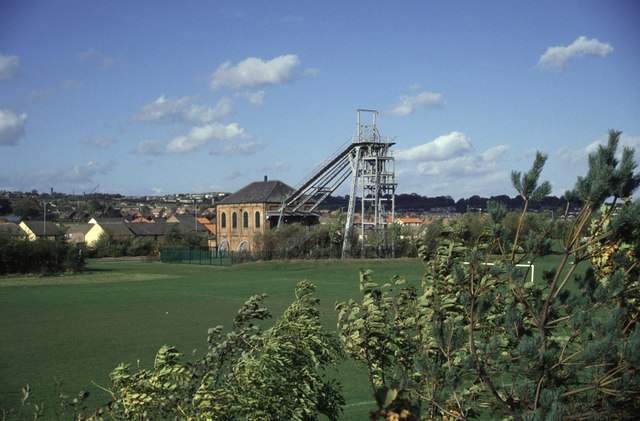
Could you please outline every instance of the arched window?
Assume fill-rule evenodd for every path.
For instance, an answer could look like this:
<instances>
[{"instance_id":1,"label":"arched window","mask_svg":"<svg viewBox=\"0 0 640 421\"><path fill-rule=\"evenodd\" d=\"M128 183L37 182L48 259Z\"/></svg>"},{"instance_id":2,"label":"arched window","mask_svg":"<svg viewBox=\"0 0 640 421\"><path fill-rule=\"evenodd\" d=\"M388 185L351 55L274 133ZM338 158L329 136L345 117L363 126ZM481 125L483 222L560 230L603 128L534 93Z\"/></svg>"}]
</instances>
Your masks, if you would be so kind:
<instances>
[{"instance_id":1,"label":"arched window","mask_svg":"<svg viewBox=\"0 0 640 421\"><path fill-rule=\"evenodd\" d=\"M244 228L248 228L248 222L249 218L248 216L248 212L245 211L243 215L243 226Z\"/></svg>"},{"instance_id":2,"label":"arched window","mask_svg":"<svg viewBox=\"0 0 640 421\"><path fill-rule=\"evenodd\" d=\"M255 214L255 228L260 228L260 212L256 211Z\"/></svg>"},{"instance_id":3,"label":"arched window","mask_svg":"<svg viewBox=\"0 0 640 421\"><path fill-rule=\"evenodd\" d=\"M232 217L232 227L233 229L237 228L237 216L236 212L233 212Z\"/></svg>"},{"instance_id":4,"label":"arched window","mask_svg":"<svg viewBox=\"0 0 640 421\"><path fill-rule=\"evenodd\" d=\"M226 213L222 212L221 215L221 228L226 228Z\"/></svg>"}]
</instances>

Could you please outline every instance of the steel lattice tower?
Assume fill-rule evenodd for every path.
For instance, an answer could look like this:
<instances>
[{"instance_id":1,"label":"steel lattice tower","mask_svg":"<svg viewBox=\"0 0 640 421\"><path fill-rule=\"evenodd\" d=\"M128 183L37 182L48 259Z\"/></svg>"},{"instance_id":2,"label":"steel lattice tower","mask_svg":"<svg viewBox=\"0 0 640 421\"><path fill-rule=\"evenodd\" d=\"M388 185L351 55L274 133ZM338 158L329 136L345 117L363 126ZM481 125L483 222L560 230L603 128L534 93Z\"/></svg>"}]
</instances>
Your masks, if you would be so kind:
<instances>
[{"instance_id":1,"label":"steel lattice tower","mask_svg":"<svg viewBox=\"0 0 640 421\"><path fill-rule=\"evenodd\" d=\"M357 129L351 140L325 161L296 187L294 192L284 199L279 211L280 215L278 225L282 225L285 214L293 214L309 203L309 212L315 210L321 202L340 186L351 175L352 181L343 244L342 257L346 257L351 247L351 235L355 225L359 225L362 247L362 256L364 257L366 238L373 233L380 235L383 240L383 246L393 248L394 244L384 244L387 231L395 217L395 191L397 185L395 175L395 162L389 148L396 143L389 142L379 134L376 124L377 111L357 109ZM361 120L362 113L369 113L372 118L371 124L364 124ZM360 219L354 226L354 217L358 212L356 208L358 197L360 205Z\"/></svg>"},{"instance_id":2,"label":"steel lattice tower","mask_svg":"<svg viewBox=\"0 0 640 421\"><path fill-rule=\"evenodd\" d=\"M349 154L349 160L352 177L352 182L343 245L342 257L346 257L351 247L351 234L355 225L359 225L361 241L361 256L365 257L365 245L367 238L372 232L378 234L384 243L387 238L386 234L395 217L395 192L397 185L395 174L395 161L390 152L390 147L395 144L380 136L376 123L377 111L371 110L357 109L357 127L352 142L352 148ZM358 190L360 194L360 220L354 224L354 220ZM361 113L371 113L372 120L370 124L363 124L361 117ZM394 244L390 244L393 251Z\"/></svg>"}]
</instances>

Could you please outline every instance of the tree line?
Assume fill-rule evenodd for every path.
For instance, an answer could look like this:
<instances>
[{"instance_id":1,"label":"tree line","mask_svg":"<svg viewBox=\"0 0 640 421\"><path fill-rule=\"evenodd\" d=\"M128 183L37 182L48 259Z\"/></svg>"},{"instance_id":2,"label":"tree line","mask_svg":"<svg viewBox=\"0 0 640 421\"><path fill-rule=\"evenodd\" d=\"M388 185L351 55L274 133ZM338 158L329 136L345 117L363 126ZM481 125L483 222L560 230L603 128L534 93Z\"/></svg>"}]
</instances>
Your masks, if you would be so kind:
<instances>
[{"instance_id":1,"label":"tree line","mask_svg":"<svg viewBox=\"0 0 640 421\"><path fill-rule=\"evenodd\" d=\"M406 213L441 212L464 213L470 210L487 210L487 202L492 201L503 203L509 211L516 211L523 208L524 203L524 199L518 195L511 197L507 195L499 195L487 197L482 197L478 195L474 195L468 198L461 198L456 200L450 196L440 196L432 197L424 196L414 193L403 193L395 195L395 212ZM531 211L554 210L564 206L567 201L565 197L547 196L534 203L529 204ZM319 208L332 210L341 209L348 209L349 195L344 196L328 196ZM571 204L572 209L577 209L578 204Z\"/></svg>"},{"instance_id":2,"label":"tree line","mask_svg":"<svg viewBox=\"0 0 640 421\"><path fill-rule=\"evenodd\" d=\"M121 217L119 210L113 206L113 200L127 198L119 194L93 194L76 198L72 201L64 195L60 194L53 195L32 193L16 199L0 198L0 216L7 215L19 216L25 219L34 219L41 218L44 212L42 201L44 199L74 207L77 211L107 217ZM470 210L486 210L486 202L491 201L497 201L503 203L511 212L522 208L524 201L518 194L512 197L505 195L500 195L485 197L474 195L468 198L461 198L456 200L450 196L438 196L432 197L420 195L416 193L401 193L395 195L395 212L406 213L441 212L464 213ZM549 196L529 205L533 211L554 210L566 203L566 197ZM340 209L347 210L349 201L349 195L341 196L328 196L318 208L332 211ZM214 205L201 205L210 207ZM54 214L49 216L55 218Z\"/></svg>"}]
</instances>

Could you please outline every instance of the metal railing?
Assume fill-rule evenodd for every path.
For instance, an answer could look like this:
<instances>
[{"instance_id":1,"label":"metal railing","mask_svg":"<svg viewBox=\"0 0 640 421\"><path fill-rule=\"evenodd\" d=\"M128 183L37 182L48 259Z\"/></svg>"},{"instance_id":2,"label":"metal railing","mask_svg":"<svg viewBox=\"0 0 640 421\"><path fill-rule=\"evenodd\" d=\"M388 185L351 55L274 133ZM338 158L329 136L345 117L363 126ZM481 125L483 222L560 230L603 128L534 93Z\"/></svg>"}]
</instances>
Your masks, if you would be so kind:
<instances>
[{"instance_id":1,"label":"metal railing","mask_svg":"<svg viewBox=\"0 0 640 421\"><path fill-rule=\"evenodd\" d=\"M208 249L189 249L165 248L162 249L161 258L162 263L183 264L213 265L216 266L232 266L236 261L235 253L231 252L217 253L216 251Z\"/></svg>"}]
</instances>

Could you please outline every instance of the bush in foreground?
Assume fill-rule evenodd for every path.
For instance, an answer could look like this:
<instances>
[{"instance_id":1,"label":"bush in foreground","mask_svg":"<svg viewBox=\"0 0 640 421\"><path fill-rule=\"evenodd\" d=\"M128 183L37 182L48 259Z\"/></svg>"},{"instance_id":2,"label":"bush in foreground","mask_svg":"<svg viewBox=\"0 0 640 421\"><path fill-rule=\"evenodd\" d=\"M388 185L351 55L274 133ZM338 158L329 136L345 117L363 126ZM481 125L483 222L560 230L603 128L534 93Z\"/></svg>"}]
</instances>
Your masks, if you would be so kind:
<instances>
[{"instance_id":1,"label":"bush in foreground","mask_svg":"<svg viewBox=\"0 0 640 421\"><path fill-rule=\"evenodd\" d=\"M564 235L560 265L543 274L542 282L530 283L527 262L533 263L547 250L556 219L524 235L523 228L529 202L545 196L550 190L548 182L538 183L546 157L539 153L529 173L513 172L512 180L525 205L513 236L504 224L506 206L489 203L490 224L473 247L465 244L465 234L452 227L445 229L433 257L425 261L426 271L420 288L405 285L401 278L381 286L374 282L370 271L362 271L360 281L361 299L338 304L339 333L348 354L367 370L378 407L371 418L402 419L441 418L466 420L489 415L493 419L535 420L550 419L629 419L640 412L640 296L638 253L640 245L640 202L631 203L628 198L640 183L640 176L634 173L633 150L625 149L619 162L615 157L620 132L610 132L610 142L589 157L589 171L566 196L582 203L582 209ZM585 276L576 276L576 268L581 262L588 266ZM603 206L607 198L613 198L613 205ZM424 246L420 255L427 256Z\"/></svg>"}]
</instances>

